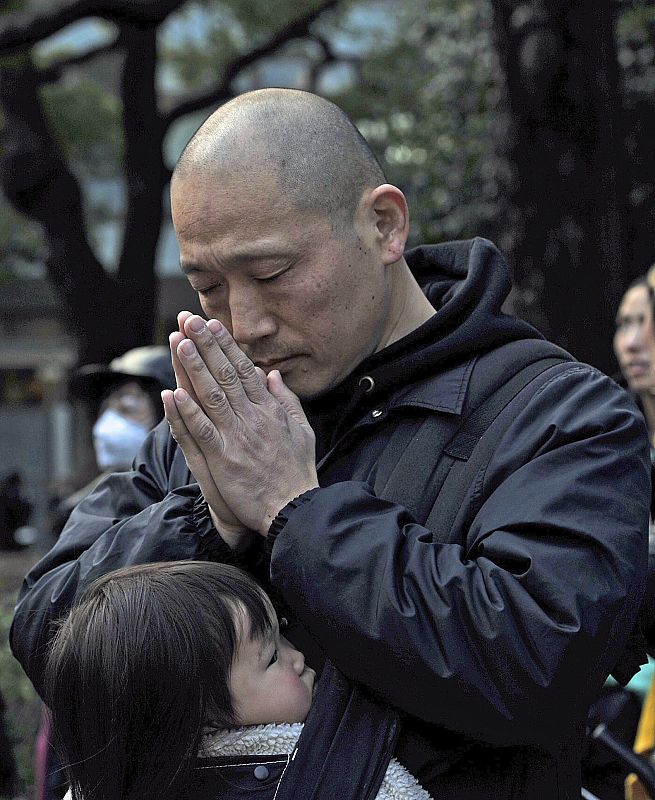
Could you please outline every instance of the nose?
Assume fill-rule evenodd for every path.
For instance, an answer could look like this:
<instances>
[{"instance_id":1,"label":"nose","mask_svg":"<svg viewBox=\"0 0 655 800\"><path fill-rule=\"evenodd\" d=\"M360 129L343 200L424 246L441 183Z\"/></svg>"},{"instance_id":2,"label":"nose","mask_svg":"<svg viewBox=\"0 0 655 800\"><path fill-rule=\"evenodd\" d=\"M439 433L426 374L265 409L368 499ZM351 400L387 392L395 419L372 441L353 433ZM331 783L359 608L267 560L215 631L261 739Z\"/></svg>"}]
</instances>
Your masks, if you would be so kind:
<instances>
[{"instance_id":1,"label":"nose","mask_svg":"<svg viewBox=\"0 0 655 800\"><path fill-rule=\"evenodd\" d=\"M304 654L297 650L285 639L281 638L281 646L285 648L287 652L287 656L292 665L294 670L298 675L302 674L305 668L305 659Z\"/></svg>"},{"instance_id":2,"label":"nose","mask_svg":"<svg viewBox=\"0 0 655 800\"><path fill-rule=\"evenodd\" d=\"M292 656L292 661L295 672L300 675L304 672L305 666L305 657L301 652L294 649Z\"/></svg>"},{"instance_id":3,"label":"nose","mask_svg":"<svg viewBox=\"0 0 655 800\"><path fill-rule=\"evenodd\" d=\"M640 349L642 345L643 336L642 335L642 326L638 325L630 325L625 333L624 344L625 348L632 351Z\"/></svg>"},{"instance_id":4,"label":"nose","mask_svg":"<svg viewBox=\"0 0 655 800\"><path fill-rule=\"evenodd\" d=\"M240 345L252 345L261 339L272 336L277 330L277 322L256 284L252 284L248 286L231 286L229 292L229 310L231 322L232 336Z\"/></svg>"}]
</instances>

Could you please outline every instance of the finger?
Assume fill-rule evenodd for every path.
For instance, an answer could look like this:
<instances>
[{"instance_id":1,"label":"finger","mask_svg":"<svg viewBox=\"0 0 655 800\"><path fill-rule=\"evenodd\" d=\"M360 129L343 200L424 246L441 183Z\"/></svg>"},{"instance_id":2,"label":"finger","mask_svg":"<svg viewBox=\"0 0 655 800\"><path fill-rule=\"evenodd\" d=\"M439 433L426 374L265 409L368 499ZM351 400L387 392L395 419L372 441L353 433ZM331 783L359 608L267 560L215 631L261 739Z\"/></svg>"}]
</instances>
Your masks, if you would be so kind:
<instances>
[{"instance_id":1,"label":"finger","mask_svg":"<svg viewBox=\"0 0 655 800\"><path fill-rule=\"evenodd\" d=\"M180 414L172 390L165 390L161 394L165 414L172 436L182 451L189 470L199 486L207 503L220 517L229 519L233 516L227 507L217 488L206 459L195 441L189 432Z\"/></svg>"},{"instance_id":2,"label":"finger","mask_svg":"<svg viewBox=\"0 0 655 800\"><path fill-rule=\"evenodd\" d=\"M277 370L273 370L267 375L268 390L289 415L303 425L310 426L299 399L285 384L280 372Z\"/></svg>"},{"instance_id":3,"label":"finger","mask_svg":"<svg viewBox=\"0 0 655 800\"><path fill-rule=\"evenodd\" d=\"M191 382L193 394L188 392L181 393L180 398L190 395L192 403L188 408L201 410L211 423L222 428L233 425L235 421L234 411L222 386L212 374L193 341L189 339L182 339L177 348L177 354L183 367ZM180 407L180 412L186 421L182 408ZM176 401L179 396L175 395Z\"/></svg>"},{"instance_id":4,"label":"finger","mask_svg":"<svg viewBox=\"0 0 655 800\"><path fill-rule=\"evenodd\" d=\"M198 446L189 432L179 412L172 390L164 390L161 394L164 410L165 417L168 423L172 436L182 451L189 469L199 483L199 477L195 472L202 472L202 467L199 462L204 459Z\"/></svg>"},{"instance_id":5,"label":"finger","mask_svg":"<svg viewBox=\"0 0 655 800\"><path fill-rule=\"evenodd\" d=\"M177 347L185 336L184 331L184 323L193 313L187 310L182 310L177 314L178 332L169 336L169 340L174 369L175 369L178 387L184 387L193 394L191 383L182 366L177 355ZM182 374L178 376L178 369Z\"/></svg>"},{"instance_id":6,"label":"finger","mask_svg":"<svg viewBox=\"0 0 655 800\"><path fill-rule=\"evenodd\" d=\"M207 322L207 329L212 333L224 354L235 369L238 375L245 393L250 401L254 403L263 403L270 402L270 398L264 371L254 366L253 362L243 352L223 324L219 320L211 319Z\"/></svg>"},{"instance_id":7,"label":"finger","mask_svg":"<svg viewBox=\"0 0 655 800\"><path fill-rule=\"evenodd\" d=\"M243 385L242 380L247 379L248 365L253 373L254 367L247 357L241 353L241 364L234 365L223 351L220 342L201 317L194 315L185 320L185 333L195 344L201 357L209 371L225 394L229 402L233 408L244 409L249 401Z\"/></svg>"},{"instance_id":8,"label":"finger","mask_svg":"<svg viewBox=\"0 0 655 800\"><path fill-rule=\"evenodd\" d=\"M176 378L177 388L183 388L197 400L191 381L177 353L177 349L179 345L185 337L180 332L174 332L169 335L169 345L171 353L171 359Z\"/></svg>"},{"instance_id":9,"label":"finger","mask_svg":"<svg viewBox=\"0 0 655 800\"><path fill-rule=\"evenodd\" d=\"M185 310L178 312L177 319L178 325L178 329L184 336L184 325L187 319L192 316L192 312Z\"/></svg>"}]
</instances>

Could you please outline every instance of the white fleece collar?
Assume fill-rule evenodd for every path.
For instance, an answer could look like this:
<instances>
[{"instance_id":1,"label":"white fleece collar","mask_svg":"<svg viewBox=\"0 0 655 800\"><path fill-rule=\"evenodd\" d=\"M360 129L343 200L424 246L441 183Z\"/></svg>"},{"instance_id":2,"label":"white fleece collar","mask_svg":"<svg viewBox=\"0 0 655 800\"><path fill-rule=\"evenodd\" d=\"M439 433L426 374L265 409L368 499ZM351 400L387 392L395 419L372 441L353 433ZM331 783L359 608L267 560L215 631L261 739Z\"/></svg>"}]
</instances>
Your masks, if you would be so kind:
<instances>
[{"instance_id":1,"label":"white fleece collar","mask_svg":"<svg viewBox=\"0 0 655 800\"><path fill-rule=\"evenodd\" d=\"M292 724L274 724L245 727L220 731L205 731L199 751L199 757L292 754L303 728L302 722ZM376 800L433 800L412 775L395 759L391 759Z\"/></svg>"}]
</instances>

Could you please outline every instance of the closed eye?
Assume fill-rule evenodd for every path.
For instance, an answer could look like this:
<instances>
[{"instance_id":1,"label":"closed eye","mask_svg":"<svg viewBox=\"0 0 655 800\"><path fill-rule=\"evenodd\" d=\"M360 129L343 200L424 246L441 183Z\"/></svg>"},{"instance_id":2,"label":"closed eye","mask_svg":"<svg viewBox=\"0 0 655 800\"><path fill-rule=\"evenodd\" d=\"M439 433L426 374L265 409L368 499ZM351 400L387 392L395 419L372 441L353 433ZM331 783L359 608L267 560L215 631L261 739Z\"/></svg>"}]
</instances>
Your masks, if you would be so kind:
<instances>
[{"instance_id":1,"label":"closed eye","mask_svg":"<svg viewBox=\"0 0 655 800\"><path fill-rule=\"evenodd\" d=\"M257 282L264 283L269 283L274 281L287 273L292 267L294 263L286 263L273 274L261 276L254 276L254 278Z\"/></svg>"},{"instance_id":2,"label":"closed eye","mask_svg":"<svg viewBox=\"0 0 655 800\"><path fill-rule=\"evenodd\" d=\"M223 288L223 283L217 283L217 284L204 288L197 288L193 287L194 289L199 295L204 296L209 294L214 291L218 289Z\"/></svg>"}]
</instances>

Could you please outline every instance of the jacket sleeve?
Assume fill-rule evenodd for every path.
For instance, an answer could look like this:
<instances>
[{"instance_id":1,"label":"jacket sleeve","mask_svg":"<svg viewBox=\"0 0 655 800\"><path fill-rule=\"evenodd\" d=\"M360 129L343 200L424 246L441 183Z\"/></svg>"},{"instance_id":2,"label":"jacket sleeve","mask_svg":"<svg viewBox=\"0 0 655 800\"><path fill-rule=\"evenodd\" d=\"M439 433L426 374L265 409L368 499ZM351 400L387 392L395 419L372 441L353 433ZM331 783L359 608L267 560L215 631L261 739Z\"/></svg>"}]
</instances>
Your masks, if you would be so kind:
<instances>
[{"instance_id":1,"label":"jacket sleeve","mask_svg":"<svg viewBox=\"0 0 655 800\"><path fill-rule=\"evenodd\" d=\"M213 527L198 487L186 467L183 457L169 434L167 425L163 422L148 438L136 458L131 471L109 475L74 509L56 544L33 568L25 578L20 592L10 633L11 648L39 692L43 695L44 661L51 622L65 613L81 590L93 580L111 570L122 566L156 561L206 558L222 541Z\"/></svg>"},{"instance_id":2,"label":"jacket sleeve","mask_svg":"<svg viewBox=\"0 0 655 800\"><path fill-rule=\"evenodd\" d=\"M564 730L585 718L590 701L614 665L635 618L645 581L650 490L647 437L643 421L626 393L594 369L576 363L548 381L523 409L518 396L506 410L513 420L475 489L482 502L464 541L444 544L447 532L431 531L415 523L403 507L377 498L365 483L342 482L316 490L304 502L289 505L288 520L272 544L271 579L338 668L405 712L444 727L495 744L531 744L558 750Z\"/></svg>"}]
</instances>

